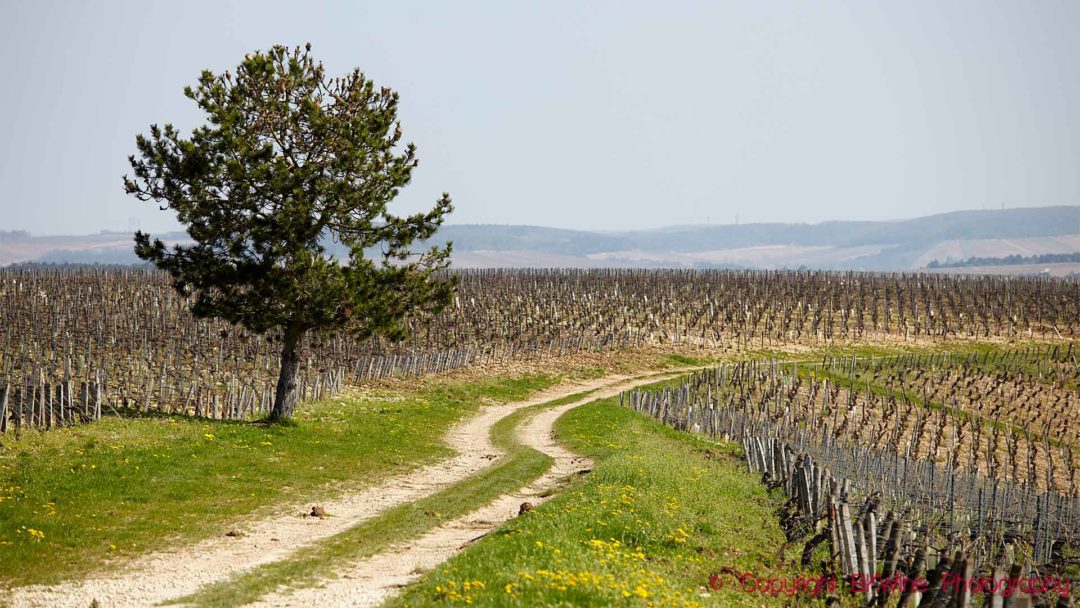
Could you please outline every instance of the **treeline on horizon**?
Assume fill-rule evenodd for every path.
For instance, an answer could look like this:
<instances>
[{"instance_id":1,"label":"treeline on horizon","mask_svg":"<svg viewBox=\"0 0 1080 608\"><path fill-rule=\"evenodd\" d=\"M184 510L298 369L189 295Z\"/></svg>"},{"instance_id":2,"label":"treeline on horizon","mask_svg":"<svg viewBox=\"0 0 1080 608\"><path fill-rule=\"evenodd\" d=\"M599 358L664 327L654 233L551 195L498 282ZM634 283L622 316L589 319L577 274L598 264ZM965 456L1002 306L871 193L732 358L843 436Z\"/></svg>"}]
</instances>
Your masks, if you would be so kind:
<instances>
[{"instance_id":1,"label":"treeline on horizon","mask_svg":"<svg viewBox=\"0 0 1080 608\"><path fill-rule=\"evenodd\" d=\"M31 238L31 234L25 230L0 230L0 241L7 240L25 240Z\"/></svg>"},{"instance_id":2,"label":"treeline on horizon","mask_svg":"<svg viewBox=\"0 0 1080 608\"><path fill-rule=\"evenodd\" d=\"M973 256L961 261L949 262L941 262L935 259L927 265L927 269L987 266L1014 265L1062 263L1080 263L1080 251L1071 253L1057 253L1028 256L1022 256L1015 254L1002 257L979 257Z\"/></svg>"}]
</instances>

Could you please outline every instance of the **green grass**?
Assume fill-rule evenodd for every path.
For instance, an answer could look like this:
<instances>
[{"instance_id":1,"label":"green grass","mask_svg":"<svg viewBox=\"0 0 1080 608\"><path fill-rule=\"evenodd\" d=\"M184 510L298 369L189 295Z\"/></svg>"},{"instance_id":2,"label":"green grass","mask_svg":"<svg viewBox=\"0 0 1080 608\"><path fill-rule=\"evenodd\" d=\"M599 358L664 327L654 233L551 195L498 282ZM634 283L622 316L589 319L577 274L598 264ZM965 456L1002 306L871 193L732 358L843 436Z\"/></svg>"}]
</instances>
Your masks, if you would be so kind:
<instances>
[{"instance_id":1,"label":"green grass","mask_svg":"<svg viewBox=\"0 0 1080 608\"><path fill-rule=\"evenodd\" d=\"M294 425L268 425L251 422L215 422L181 417L107 418L97 423L44 433L28 433L19 442L4 438L0 455L0 586L55 582L109 566L110 562L163 546L223 534L262 507L295 501L297 497L330 498L361 481L368 484L450 455L450 450L440 441L447 428L485 402L519 400L558 381L556 376L531 375L514 378L493 378L467 382L439 380L424 382L414 390L370 390L348 401L334 400L305 405Z\"/></svg>"},{"instance_id":2,"label":"green grass","mask_svg":"<svg viewBox=\"0 0 1080 608\"><path fill-rule=\"evenodd\" d=\"M778 504L738 462L732 444L718 444L672 430L619 406L616 399L605 399L571 410L558 421L556 431L569 447L595 460L594 471L548 502L510 522L409 587L391 606L473 605L478 606L677 606L786 605L785 599L742 592L730 572L750 572L757 576L797 576L797 570L777 552L785 540L774 511ZM717 591L708 587L709 576L720 573L725 587Z\"/></svg>"},{"instance_id":3,"label":"green grass","mask_svg":"<svg viewBox=\"0 0 1080 608\"><path fill-rule=\"evenodd\" d=\"M192 595L178 599L175 603L199 606L236 606L251 602L277 589L310 586L332 573L335 566L372 555L396 542L416 537L439 525L465 515L504 494L525 485L543 474L551 465L551 457L517 442L514 432L522 422L542 409L575 402L585 398L590 390L519 410L497 421L490 433L492 443L506 453L496 464L448 488L409 504L400 505L329 538L298 551L287 558L261 566L207 587Z\"/></svg>"}]
</instances>

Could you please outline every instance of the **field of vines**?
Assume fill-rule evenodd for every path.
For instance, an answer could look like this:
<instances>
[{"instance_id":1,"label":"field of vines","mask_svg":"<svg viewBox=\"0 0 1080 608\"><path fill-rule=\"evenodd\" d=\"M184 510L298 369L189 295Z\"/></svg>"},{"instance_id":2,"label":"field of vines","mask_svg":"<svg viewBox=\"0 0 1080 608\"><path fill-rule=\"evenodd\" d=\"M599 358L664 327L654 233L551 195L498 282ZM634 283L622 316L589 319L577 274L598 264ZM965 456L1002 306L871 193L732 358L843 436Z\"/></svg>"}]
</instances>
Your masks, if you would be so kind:
<instances>
[{"instance_id":1,"label":"field of vines","mask_svg":"<svg viewBox=\"0 0 1080 608\"><path fill-rule=\"evenodd\" d=\"M301 380L306 399L323 397L348 384L381 377L419 375L488 362L653 345L735 350L800 344L810 346L862 342L916 345L936 341L1038 339L1065 340L1076 338L1080 324L1080 282L1042 278L966 277L857 273L643 270L481 270L460 272L461 286L453 306L436 317L416 324L412 338L400 344L335 335L309 336ZM215 418L243 418L266 413L271 401L281 349L274 336L259 336L220 322L194 319L162 273L142 269L0 268L0 432L67 425L122 411L178 413ZM1044 433L1053 448L1069 440L1069 428L1049 417L1009 423L1029 426L1032 434ZM922 380L885 367L861 372L875 374L878 380L917 391ZM1005 384L965 386L958 405L977 402L981 391L1016 390ZM1022 394L1024 400L1068 408L1060 393L1047 391ZM1063 472L1021 467L1018 474L1060 485ZM992 448L1002 455L1012 448L1025 455L1045 448L1026 439L1014 446L1005 442ZM881 440L906 442L913 431L906 427L902 435ZM1009 403L999 414L1006 418L1023 404ZM913 450L931 450L920 437ZM968 382L959 374L941 382ZM980 430L982 447L992 434ZM971 410L991 419L996 413ZM956 432L976 433L970 426Z\"/></svg>"},{"instance_id":2,"label":"field of vines","mask_svg":"<svg viewBox=\"0 0 1080 608\"><path fill-rule=\"evenodd\" d=\"M880 606L969 606L980 589L941 589L948 576L995 581L1021 577L1066 580L1080 573L1080 430L1080 350L1064 343L1013 350L991 349L964 353L831 358L813 362L753 361L706 370L659 391L639 390L622 395L623 404L677 428L741 442L749 467L771 485L784 488L790 501L783 515L790 540L806 540L802 563L814 567L814 547L828 546L824 569L848 577L925 577L931 590L916 598L881 585L865 588L866 600ZM1035 605L1056 605L1054 593L1034 594ZM1007 605L1008 593L1001 590L995 598L987 593L987 605Z\"/></svg>"}]
</instances>

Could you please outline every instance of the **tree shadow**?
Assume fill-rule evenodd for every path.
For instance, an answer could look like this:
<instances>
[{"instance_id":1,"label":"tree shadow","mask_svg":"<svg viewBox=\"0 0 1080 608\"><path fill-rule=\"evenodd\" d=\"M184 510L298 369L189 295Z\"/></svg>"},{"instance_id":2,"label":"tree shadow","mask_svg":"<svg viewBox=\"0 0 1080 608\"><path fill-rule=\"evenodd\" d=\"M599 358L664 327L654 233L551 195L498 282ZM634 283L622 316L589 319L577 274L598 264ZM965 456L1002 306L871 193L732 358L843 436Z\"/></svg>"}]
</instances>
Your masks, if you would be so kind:
<instances>
[{"instance_id":1,"label":"tree shadow","mask_svg":"<svg viewBox=\"0 0 1080 608\"><path fill-rule=\"evenodd\" d=\"M103 417L107 416L124 419L172 420L190 422L212 423L216 425L237 426L272 427L294 427L299 424L292 419L284 420L272 420L267 416L256 418L230 418L226 419L218 418L210 418L189 413L173 413L154 410L143 410L132 407L111 407L109 413L102 412Z\"/></svg>"}]
</instances>

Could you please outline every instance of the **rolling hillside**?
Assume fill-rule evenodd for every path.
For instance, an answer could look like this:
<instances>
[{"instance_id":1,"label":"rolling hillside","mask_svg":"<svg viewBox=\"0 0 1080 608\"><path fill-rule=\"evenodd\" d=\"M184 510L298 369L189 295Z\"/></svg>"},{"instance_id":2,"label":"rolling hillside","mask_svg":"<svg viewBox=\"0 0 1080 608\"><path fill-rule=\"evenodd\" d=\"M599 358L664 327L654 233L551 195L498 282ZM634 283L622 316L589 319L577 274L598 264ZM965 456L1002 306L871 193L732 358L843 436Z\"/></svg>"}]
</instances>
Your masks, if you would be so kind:
<instances>
[{"instance_id":1,"label":"rolling hillside","mask_svg":"<svg viewBox=\"0 0 1080 608\"><path fill-rule=\"evenodd\" d=\"M675 226L650 230L614 232L581 231L529 226L483 225L446 225L432 243L454 242L454 265L460 267L612 267L759 268L763 269L806 268L890 271L925 268L931 261L953 261L973 256L1032 255L1080 251L1080 206L1047 207L955 212L896 221L833 221L814 224L759 223L755 224ZM0 232L0 265L27 262L127 264L139 262L130 251L130 237L125 233L105 233L87 236L5 237ZM183 240L183 233L161 235L168 241ZM331 245L331 252L341 256L344 251ZM19 227L0 225L0 230L12 230Z\"/></svg>"}]
</instances>

